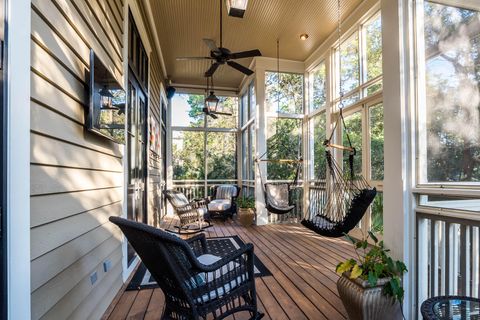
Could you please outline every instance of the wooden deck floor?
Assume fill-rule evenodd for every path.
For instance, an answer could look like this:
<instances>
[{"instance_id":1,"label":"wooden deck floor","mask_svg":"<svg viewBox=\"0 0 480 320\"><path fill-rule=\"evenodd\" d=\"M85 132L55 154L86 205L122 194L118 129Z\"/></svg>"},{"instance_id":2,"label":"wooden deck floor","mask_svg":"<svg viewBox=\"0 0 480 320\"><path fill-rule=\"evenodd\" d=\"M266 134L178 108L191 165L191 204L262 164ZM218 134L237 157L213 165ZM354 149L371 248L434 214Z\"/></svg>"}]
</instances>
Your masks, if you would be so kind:
<instances>
[{"instance_id":1,"label":"wooden deck floor","mask_svg":"<svg viewBox=\"0 0 480 320\"><path fill-rule=\"evenodd\" d=\"M215 225L206 232L207 237L239 235L244 242L254 243L256 256L264 263L271 272L272 276L256 278L256 284L260 309L266 314L265 319L346 319L346 313L337 292L336 285L337 276L334 270L336 265L339 261L353 256L354 252L350 245L342 239L334 239L322 237L312 232L299 224L280 224L245 228L230 220L226 222L215 221ZM160 319L163 307L163 293L158 289L146 289L139 291L130 291L120 292L102 319ZM248 314L235 314L235 319L248 319Z\"/></svg>"}]
</instances>

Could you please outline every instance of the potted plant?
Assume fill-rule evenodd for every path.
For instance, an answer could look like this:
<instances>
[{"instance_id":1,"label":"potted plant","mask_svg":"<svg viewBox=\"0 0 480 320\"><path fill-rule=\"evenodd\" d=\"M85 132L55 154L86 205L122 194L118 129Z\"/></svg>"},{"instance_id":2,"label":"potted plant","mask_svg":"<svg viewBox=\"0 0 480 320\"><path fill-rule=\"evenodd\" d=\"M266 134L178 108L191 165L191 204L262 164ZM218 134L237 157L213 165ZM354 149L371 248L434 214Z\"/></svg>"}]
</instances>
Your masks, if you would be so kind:
<instances>
[{"instance_id":1,"label":"potted plant","mask_svg":"<svg viewBox=\"0 0 480 320\"><path fill-rule=\"evenodd\" d=\"M341 276L337 282L337 288L350 320L401 319L403 318L401 305L404 294L401 278L407 270L405 264L400 261L394 261L389 255L389 250L385 248L383 241L379 241L373 233L369 231L367 236L360 240L356 240L346 234L346 239L353 244L355 251L357 255L357 259L349 259L337 265L336 270ZM375 244L369 245L368 238L372 239Z\"/></svg>"},{"instance_id":2,"label":"potted plant","mask_svg":"<svg viewBox=\"0 0 480 320\"><path fill-rule=\"evenodd\" d=\"M251 197L244 197L237 199L237 201L238 215L240 223L244 226L250 226L253 224L255 216L255 201L254 197L249 196Z\"/></svg>"}]
</instances>

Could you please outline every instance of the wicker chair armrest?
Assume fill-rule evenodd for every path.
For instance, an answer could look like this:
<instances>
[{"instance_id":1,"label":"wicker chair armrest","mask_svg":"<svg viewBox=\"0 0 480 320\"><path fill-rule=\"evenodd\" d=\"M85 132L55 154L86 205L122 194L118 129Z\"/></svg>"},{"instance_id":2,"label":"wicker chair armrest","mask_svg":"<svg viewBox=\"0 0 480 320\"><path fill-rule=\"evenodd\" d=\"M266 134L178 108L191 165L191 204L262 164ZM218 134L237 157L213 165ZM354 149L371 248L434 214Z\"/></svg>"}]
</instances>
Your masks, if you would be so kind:
<instances>
[{"instance_id":1,"label":"wicker chair armrest","mask_svg":"<svg viewBox=\"0 0 480 320\"><path fill-rule=\"evenodd\" d=\"M200 271L205 272L212 272L218 270L227 265L231 262L241 257L246 254L247 258L245 262L249 270L251 266L252 273L254 269L253 253L254 247L252 243L248 243L224 257L220 260L212 264L208 265L204 265L197 261L196 261L196 266ZM238 260L242 262L242 259Z\"/></svg>"},{"instance_id":2,"label":"wicker chair armrest","mask_svg":"<svg viewBox=\"0 0 480 320\"><path fill-rule=\"evenodd\" d=\"M207 244L205 234L201 233L199 234L194 236L186 240L186 241L192 248L196 256L199 256L208 252L207 248Z\"/></svg>"},{"instance_id":3,"label":"wicker chair armrest","mask_svg":"<svg viewBox=\"0 0 480 320\"><path fill-rule=\"evenodd\" d=\"M191 206L195 208L199 208L207 206L208 201L205 199L194 199L190 204Z\"/></svg>"}]
</instances>

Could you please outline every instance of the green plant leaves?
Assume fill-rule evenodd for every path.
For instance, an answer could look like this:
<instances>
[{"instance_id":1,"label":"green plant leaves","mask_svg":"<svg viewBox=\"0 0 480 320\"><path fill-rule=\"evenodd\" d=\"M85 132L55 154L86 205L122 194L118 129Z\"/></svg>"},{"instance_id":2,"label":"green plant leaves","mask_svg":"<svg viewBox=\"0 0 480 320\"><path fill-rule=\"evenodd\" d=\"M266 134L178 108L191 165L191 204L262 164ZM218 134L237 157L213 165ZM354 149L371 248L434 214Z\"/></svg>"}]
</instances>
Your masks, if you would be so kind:
<instances>
[{"instance_id":1,"label":"green plant leaves","mask_svg":"<svg viewBox=\"0 0 480 320\"><path fill-rule=\"evenodd\" d=\"M363 271L361 267L359 265L355 264L351 270L350 279L356 279L360 276L362 275Z\"/></svg>"},{"instance_id":2,"label":"green plant leaves","mask_svg":"<svg viewBox=\"0 0 480 320\"><path fill-rule=\"evenodd\" d=\"M384 293L399 301L403 300L404 291L402 287L401 277L408 270L402 261L393 260L389 255L389 249L385 248L383 241L379 241L373 232L369 231L367 237L358 241L345 233L345 239L352 244L357 254L358 259L349 259L338 264L336 270L340 275L346 272L350 272L350 279L355 279L360 278L367 281L372 286L377 285L378 280L382 278L391 278L384 287ZM369 245L368 238L370 238L374 241L375 245Z\"/></svg>"}]
</instances>

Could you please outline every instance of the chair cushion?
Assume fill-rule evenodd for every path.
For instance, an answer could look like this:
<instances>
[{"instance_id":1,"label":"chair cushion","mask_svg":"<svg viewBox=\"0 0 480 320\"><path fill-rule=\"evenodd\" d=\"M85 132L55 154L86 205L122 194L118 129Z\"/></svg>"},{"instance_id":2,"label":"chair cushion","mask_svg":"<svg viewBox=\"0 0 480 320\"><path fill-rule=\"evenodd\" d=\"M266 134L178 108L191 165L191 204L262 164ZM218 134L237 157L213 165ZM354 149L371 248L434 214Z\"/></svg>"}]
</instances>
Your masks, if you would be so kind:
<instances>
[{"instance_id":1,"label":"chair cushion","mask_svg":"<svg viewBox=\"0 0 480 320\"><path fill-rule=\"evenodd\" d=\"M179 206L183 206L189 203L188 199L186 197L183 193L173 193L172 196L171 200L173 205L177 207Z\"/></svg>"},{"instance_id":2,"label":"chair cushion","mask_svg":"<svg viewBox=\"0 0 480 320\"><path fill-rule=\"evenodd\" d=\"M208 210L211 211L223 211L227 210L231 208L231 200L225 199L215 199L217 200L213 200L209 203L208 204Z\"/></svg>"},{"instance_id":3,"label":"chair cushion","mask_svg":"<svg viewBox=\"0 0 480 320\"><path fill-rule=\"evenodd\" d=\"M196 299L198 303L204 303L222 296L228 293L238 285L240 285L247 280L247 273L239 276L235 279L228 283L221 286L214 290L212 290L201 297ZM201 276L201 280L196 283L203 285L207 281L211 282L239 266L238 264L232 261L220 269L213 272L205 273L198 274L197 277ZM206 265L210 265L222 259L217 256L209 254L205 254L198 257L197 258L199 262Z\"/></svg>"},{"instance_id":4,"label":"chair cushion","mask_svg":"<svg viewBox=\"0 0 480 320\"><path fill-rule=\"evenodd\" d=\"M236 186L232 185L221 185L217 187L217 188L215 196L216 199L226 199L231 200L232 198L237 196L237 190Z\"/></svg>"}]
</instances>

